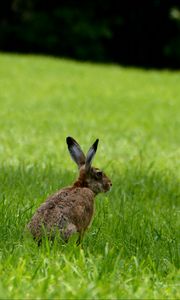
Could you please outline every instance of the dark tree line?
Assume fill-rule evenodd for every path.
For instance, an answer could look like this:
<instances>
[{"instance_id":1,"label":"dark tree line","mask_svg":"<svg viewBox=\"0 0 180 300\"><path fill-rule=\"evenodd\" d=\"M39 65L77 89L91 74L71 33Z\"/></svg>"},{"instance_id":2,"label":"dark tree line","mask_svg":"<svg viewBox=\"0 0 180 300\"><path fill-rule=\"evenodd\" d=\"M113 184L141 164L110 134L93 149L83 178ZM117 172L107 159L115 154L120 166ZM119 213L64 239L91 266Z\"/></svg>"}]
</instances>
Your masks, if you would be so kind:
<instances>
[{"instance_id":1,"label":"dark tree line","mask_svg":"<svg viewBox=\"0 0 180 300\"><path fill-rule=\"evenodd\" d=\"M135 65L149 67L165 67L180 68L180 4L179 0L152 0L140 1L128 0L124 1L104 0L83 0L66 1L60 0L7 0L0 3L0 51L6 51L43 53L73 58L83 60L87 60L105 62L115 62L126 65Z\"/></svg>"}]
</instances>

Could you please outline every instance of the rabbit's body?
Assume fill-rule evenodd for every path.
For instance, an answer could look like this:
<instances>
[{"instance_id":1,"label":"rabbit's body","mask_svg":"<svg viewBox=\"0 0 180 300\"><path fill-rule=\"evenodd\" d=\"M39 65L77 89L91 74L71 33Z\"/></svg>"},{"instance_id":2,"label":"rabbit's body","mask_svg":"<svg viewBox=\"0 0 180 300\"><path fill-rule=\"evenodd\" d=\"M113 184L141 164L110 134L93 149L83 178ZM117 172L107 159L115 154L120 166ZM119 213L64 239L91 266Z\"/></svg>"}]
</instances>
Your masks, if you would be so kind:
<instances>
[{"instance_id":1,"label":"rabbit's body","mask_svg":"<svg viewBox=\"0 0 180 300\"><path fill-rule=\"evenodd\" d=\"M94 194L89 188L83 187L84 188L76 187L68 187L60 190L55 194L47 198L46 202L41 205L33 217L28 227L35 238L40 241L45 229L47 234L53 239L55 233L59 230L61 236L66 242L72 233L78 232L82 236L84 231L86 230L90 223L93 215L94 207Z\"/></svg>"},{"instance_id":2,"label":"rabbit's body","mask_svg":"<svg viewBox=\"0 0 180 300\"><path fill-rule=\"evenodd\" d=\"M98 140L93 144L88 153L86 158L77 142L68 136L67 141L69 151L73 159L77 164L79 168L79 177L72 186L63 188L54 194L48 197L46 201L38 209L28 225L29 230L37 241L41 241L43 235L47 235L51 240L57 231L60 233L61 238L67 241L73 233L78 232L79 234L79 238L77 242L80 243L84 233L92 220L94 209L94 198L97 193L108 191L112 185L110 179L100 170L91 166L92 159L96 152Z\"/></svg>"}]
</instances>

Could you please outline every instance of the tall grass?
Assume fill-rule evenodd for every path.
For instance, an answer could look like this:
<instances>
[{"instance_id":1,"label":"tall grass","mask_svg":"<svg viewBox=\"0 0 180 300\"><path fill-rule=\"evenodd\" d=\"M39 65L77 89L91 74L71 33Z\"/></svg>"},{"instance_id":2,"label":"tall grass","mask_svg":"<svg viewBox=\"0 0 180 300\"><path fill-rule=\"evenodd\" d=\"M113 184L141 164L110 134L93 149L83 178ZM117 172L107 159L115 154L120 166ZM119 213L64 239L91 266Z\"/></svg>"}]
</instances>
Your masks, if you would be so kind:
<instances>
[{"instance_id":1,"label":"tall grass","mask_svg":"<svg viewBox=\"0 0 180 300\"><path fill-rule=\"evenodd\" d=\"M180 228L180 187L179 183L180 175L180 123L179 119L180 101L180 72L128 69L110 65L95 65L38 56L22 56L0 54L0 221L0 298L39 298L112 299L116 298L137 299L161 299L180 299L179 272L180 260L179 236ZM26 232L25 227L36 209L49 194L64 186L71 184L77 175L76 167L70 159L64 140L67 135L75 137L86 152L95 138L100 137L100 143L94 163L97 167L101 167L112 178L113 188L111 192L97 196L96 203L96 210L92 226L86 233L82 247L77 247L75 243L76 236L72 238L68 244L64 244L57 238L53 244L45 240L39 248Z\"/></svg>"}]
</instances>

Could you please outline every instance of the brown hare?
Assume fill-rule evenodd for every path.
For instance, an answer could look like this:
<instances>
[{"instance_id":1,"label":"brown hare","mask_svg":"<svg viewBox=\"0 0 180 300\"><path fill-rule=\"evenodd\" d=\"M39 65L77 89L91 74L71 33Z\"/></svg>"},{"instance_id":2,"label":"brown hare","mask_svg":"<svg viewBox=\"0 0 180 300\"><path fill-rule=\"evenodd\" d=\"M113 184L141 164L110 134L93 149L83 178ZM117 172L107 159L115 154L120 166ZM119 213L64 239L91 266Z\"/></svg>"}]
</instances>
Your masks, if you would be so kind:
<instances>
[{"instance_id":1,"label":"brown hare","mask_svg":"<svg viewBox=\"0 0 180 300\"><path fill-rule=\"evenodd\" d=\"M94 210L94 199L97 194L101 192L107 192L112 186L111 180L99 169L91 166L93 158L96 152L99 140L97 139L90 148L86 156L85 156L78 143L71 137L67 137L66 140L69 152L72 158L78 166L79 170L79 176L72 186L63 188L47 198L47 199L38 209L28 225L29 230L35 239L39 242L45 234L51 239L53 239L55 232L59 232L62 239L67 242L70 236L74 233L78 232L79 234L77 245L81 242L85 231L91 222Z\"/></svg>"}]
</instances>

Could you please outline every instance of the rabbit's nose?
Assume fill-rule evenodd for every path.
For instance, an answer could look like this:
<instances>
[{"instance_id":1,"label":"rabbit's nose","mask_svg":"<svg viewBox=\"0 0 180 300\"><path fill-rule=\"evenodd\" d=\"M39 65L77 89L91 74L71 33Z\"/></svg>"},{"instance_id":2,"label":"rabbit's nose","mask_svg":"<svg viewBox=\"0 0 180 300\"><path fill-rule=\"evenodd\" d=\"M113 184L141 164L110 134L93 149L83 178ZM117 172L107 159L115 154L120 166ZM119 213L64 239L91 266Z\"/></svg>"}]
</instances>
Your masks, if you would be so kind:
<instances>
[{"instance_id":1,"label":"rabbit's nose","mask_svg":"<svg viewBox=\"0 0 180 300\"><path fill-rule=\"evenodd\" d=\"M112 182L109 182L108 185L109 190L111 190L112 186Z\"/></svg>"},{"instance_id":2,"label":"rabbit's nose","mask_svg":"<svg viewBox=\"0 0 180 300\"><path fill-rule=\"evenodd\" d=\"M112 187L112 182L109 182L109 191L111 191Z\"/></svg>"}]
</instances>

